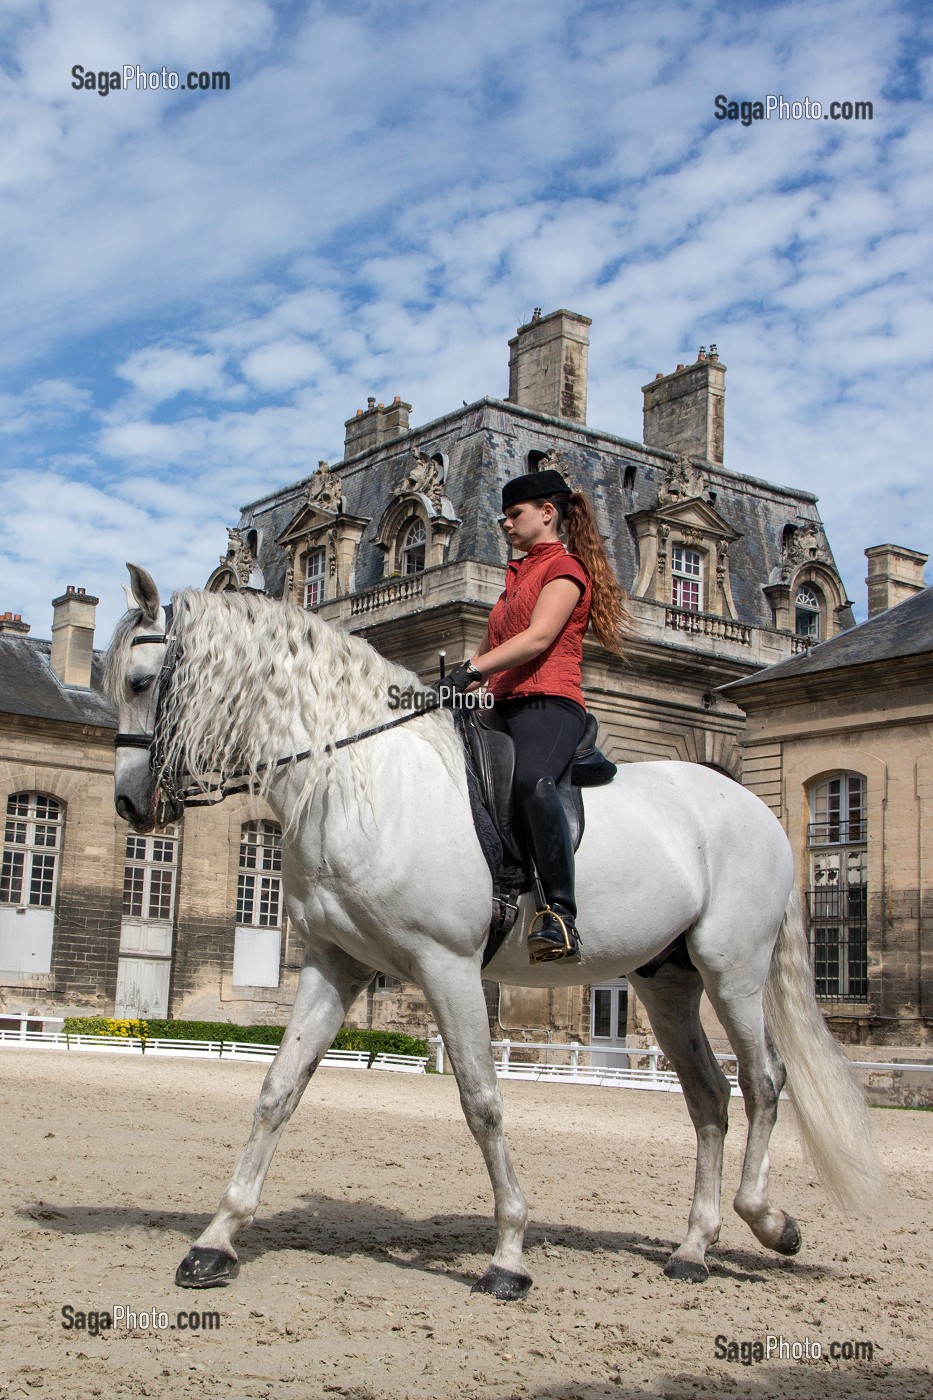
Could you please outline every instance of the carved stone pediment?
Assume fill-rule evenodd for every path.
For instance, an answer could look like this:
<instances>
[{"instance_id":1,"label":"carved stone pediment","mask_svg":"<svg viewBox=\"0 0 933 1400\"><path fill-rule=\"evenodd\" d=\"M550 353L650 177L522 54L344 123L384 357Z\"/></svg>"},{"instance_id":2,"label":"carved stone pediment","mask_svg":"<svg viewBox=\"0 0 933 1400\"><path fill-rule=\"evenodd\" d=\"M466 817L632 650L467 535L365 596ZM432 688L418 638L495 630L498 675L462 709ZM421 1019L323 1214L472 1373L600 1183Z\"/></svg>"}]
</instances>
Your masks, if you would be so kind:
<instances>
[{"instance_id":1,"label":"carved stone pediment","mask_svg":"<svg viewBox=\"0 0 933 1400\"><path fill-rule=\"evenodd\" d=\"M788 566L792 569L810 560L826 564L832 563L823 528L815 522L809 521L788 532L784 540L781 559L782 566Z\"/></svg>"},{"instance_id":2,"label":"carved stone pediment","mask_svg":"<svg viewBox=\"0 0 933 1400\"><path fill-rule=\"evenodd\" d=\"M320 506L306 501L276 540L278 545L289 548L296 542L314 532L333 525L337 517L336 512L323 510Z\"/></svg>"},{"instance_id":3,"label":"carved stone pediment","mask_svg":"<svg viewBox=\"0 0 933 1400\"><path fill-rule=\"evenodd\" d=\"M238 527L227 527L228 545L226 554L219 557L218 567L213 570L205 585L206 589L213 592L236 591L246 588L262 591L266 585L256 554L248 542L252 531L246 533Z\"/></svg>"},{"instance_id":4,"label":"carved stone pediment","mask_svg":"<svg viewBox=\"0 0 933 1400\"><path fill-rule=\"evenodd\" d=\"M246 586L255 569L256 559L238 527L227 528L229 542L226 556L220 556L219 563L234 572L241 587Z\"/></svg>"},{"instance_id":5,"label":"carved stone pediment","mask_svg":"<svg viewBox=\"0 0 933 1400\"><path fill-rule=\"evenodd\" d=\"M307 492L307 501L321 510L339 514L343 506L341 477L333 471L325 460L320 460L318 468L309 481Z\"/></svg>"},{"instance_id":6,"label":"carved stone pediment","mask_svg":"<svg viewBox=\"0 0 933 1400\"><path fill-rule=\"evenodd\" d=\"M649 517L670 527L676 525L682 537L697 542L707 537L732 543L742 536L706 499L696 497L683 500L674 499L664 505L659 505L655 510L636 513L640 517Z\"/></svg>"},{"instance_id":7,"label":"carved stone pediment","mask_svg":"<svg viewBox=\"0 0 933 1400\"><path fill-rule=\"evenodd\" d=\"M394 489L393 496L398 497L408 494L415 494L427 497L436 513L442 513L443 487L439 464L435 459L420 451L413 451L404 465L404 474Z\"/></svg>"},{"instance_id":8,"label":"carved stone pediment","mask_svg":"<svg viewBox=\"0 0 933 1400\"><path fill-rule=\"evenodd\" d=\"M324 461L310 479L306 499L275 542L289 554L285 597L297 602L303 602L303 580L308 558L312 551L322 547L326 549L328 583L324 601L352 590L354 584L357 546L369 520L348 515L345 511L340 479Z\"/></svg>"},{"instance_id":9,"label":"carved stone pediment","mask_svg":"<svg viewBox=\"0 0 933 1400\"><path fill-rule=\"evenodd\" d=\"M681 454L676 461L666 468L665 473L659 485L658 506L664 506L703 496L709 490L709 481L702 469L695 465L686 454Z\"/></svg>"},{"instance_id":10,"label":"carved stone pediment","mask_svg":"<svg viewBox=\"0 0 933 1400\"><path fill-rule=\"evenodd\" d=\"M680 496L677 487L693 490L700 484L704 493L708 490L702 472L687 472L677 476L673 493L661 489L659 502L654 508L632 513L627 518L635 533L639 552L639 572L633 588L634 596L669 604L672 592L670 559L674 547L685 546L696 551L702 558L703 599L700 610L732 619L737 618L729 576L729 547L741 538L741 534L718 512L705 495Z\"/></svg>"}]
</instances>

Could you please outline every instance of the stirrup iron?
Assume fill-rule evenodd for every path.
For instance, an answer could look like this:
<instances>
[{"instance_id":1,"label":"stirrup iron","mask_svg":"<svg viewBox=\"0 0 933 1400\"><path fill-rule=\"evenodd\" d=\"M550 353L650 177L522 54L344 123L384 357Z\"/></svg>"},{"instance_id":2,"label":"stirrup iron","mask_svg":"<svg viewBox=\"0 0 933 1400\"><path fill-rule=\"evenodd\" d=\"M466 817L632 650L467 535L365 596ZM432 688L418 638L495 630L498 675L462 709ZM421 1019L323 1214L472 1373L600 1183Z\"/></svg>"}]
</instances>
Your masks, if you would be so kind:
<instances>
[{"instance_id":1,"label":"stirrup iron","mask_svg":"<svg viewBox=\"0 0 933 1400\"><path fill-rule=\"evenodd\" d=\"M545 902L545 906L537 911L529 929L528 940L529 959L533 964L561 960L572 956L578 953L580 938L571 919L568 925L568 920L555 909ZM544 938L538 938L538 947L533 946L537 926L549 918L558 925L563 942L552 941Z\"/></svg>"}]
</instances>

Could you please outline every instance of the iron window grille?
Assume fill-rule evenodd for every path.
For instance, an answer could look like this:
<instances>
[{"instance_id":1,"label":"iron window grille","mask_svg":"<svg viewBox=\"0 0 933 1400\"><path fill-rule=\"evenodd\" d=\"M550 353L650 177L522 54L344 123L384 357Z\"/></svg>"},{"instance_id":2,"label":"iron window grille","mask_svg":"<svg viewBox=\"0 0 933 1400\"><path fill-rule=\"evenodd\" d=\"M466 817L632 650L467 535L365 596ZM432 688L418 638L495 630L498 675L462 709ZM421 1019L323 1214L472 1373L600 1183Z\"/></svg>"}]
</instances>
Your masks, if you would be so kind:
<instances>
[{"instance_id":1,"label":"iron window grille","mask_svg":"<svg viewBox=\"0 0 933 1400\"><path fill-rule=\"evenodd\" d=\"M811 878L807 893L809 946L816 994L820 1000L830 1002L864 1002L868 1000L867 849L867 824L865 816L866 782L860 774L843 774L819 784L811 793L811 812L814 819L808 828Z\"/></svg>"}]
</instances>

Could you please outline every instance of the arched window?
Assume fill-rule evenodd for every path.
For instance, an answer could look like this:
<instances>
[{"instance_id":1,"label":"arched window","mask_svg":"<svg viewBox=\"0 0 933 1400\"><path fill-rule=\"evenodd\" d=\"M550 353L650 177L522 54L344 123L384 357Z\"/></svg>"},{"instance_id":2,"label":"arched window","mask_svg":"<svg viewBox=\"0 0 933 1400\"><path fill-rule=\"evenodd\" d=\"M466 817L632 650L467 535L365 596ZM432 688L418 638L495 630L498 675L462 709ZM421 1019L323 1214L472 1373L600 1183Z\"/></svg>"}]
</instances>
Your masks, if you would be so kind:
<instances>
[{"instance_id":1,"label":"arched window","mask_svg":"<svg viewBox=\"0 0 933 1400\"><path fill-rule=\"evenodd\" d=\"M18 792L7 799L0 877L0 968L23 973L45 974L50 973L58 877L58 866L63 834L64 807L57 799L38 792Z\"/></svg>"},{"instance_id":2,"label":"arched window","mask_svg":"<svg viewBox=\"0 0 933 1400\"><path fill-rule=\"evenodd\" d=\"M425 569L427 536L424 522L419 516L408 522L402 533L400 556L400 572L404 575L413 575L421 572Z\"/></svg>"},{"instance_id":3,"label":"arched window","mask_svg":"<svg viewBox=\"0 0 933 1400\"><path fill-rule=\"evenodd\" d=\"M633 491L636 483L637 469L633 464L627 464L624 470L623 481L623 490L629 491Z\"/></svg>"},{"instance_id":4,"label":"arched window","mask_svg":"<svg viewBox=\"0 0 933 1400\"><path fill-rule=\"evenodd\" d=\"M546 466L548 453L538 450L532 450L528 452L526 461L528 473L540 471Z\"/></svg>"},{"instance_id":5,"label":"arched window","mask_svg":"<svg viewBox=\"0 0 933 1400\"><path fill-rule=\"evenodd\" d=\"M797 589L795 604L795 632L797 636L804 637L816 642L821 637L821 600L815 589L806 584Z\"/></svg>"},{"instance_id":6,"label":"arched window","mask_svg":"<svg viewBox=\"0 0 933 1400\"><path fill-rule=\"evenodd\" d=\"M867 1001L868 991L867 964L867 862L866 779L857 773L841 773L816 784L810 791L809 855L810 859L809 931L816 995L826 1001Z\"/></svg>"},{"instance_id":7,"label":"arched window","mask_svg":"<svg viewBox=\"0 0 933 1400\"><path fill-rule=\"evenodd\" d=\"M703 592L703 564L702 557L698 552L676 544L671 551L672 601L674 606L687 611L701 611Z\"/></svg>"},{"instance_id":8,"label":"arched window","mask_svg":"<svg viewBox=\"0 0 933 1400\"><path fill-rule=\"evenodd\" d=\"M326 549L323 545L308 551L305 560L305 573L304 606L310 609L318 606L324 601L326 578Z\"/></svg>"},{"instance_id":9,"label":"arched window","mask_svg":"<svg viewBox=\"0 0 933 1400\"><path fill-rule=\"evenodd\" d=\"M245 823L241 829L233 975L233 983L238 986L275 987L279 985L282 921L281 866L281 829L277 823L257 820Z\"/></svg>"}]
</instances>

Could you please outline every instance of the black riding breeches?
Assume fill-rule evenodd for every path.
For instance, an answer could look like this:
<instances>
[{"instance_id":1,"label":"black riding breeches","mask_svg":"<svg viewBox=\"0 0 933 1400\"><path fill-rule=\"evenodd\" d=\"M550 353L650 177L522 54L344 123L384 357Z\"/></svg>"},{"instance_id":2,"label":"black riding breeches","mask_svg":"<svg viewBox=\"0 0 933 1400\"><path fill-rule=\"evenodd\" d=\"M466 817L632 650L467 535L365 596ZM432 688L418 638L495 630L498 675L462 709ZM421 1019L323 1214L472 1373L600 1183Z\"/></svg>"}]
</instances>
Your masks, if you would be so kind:
<instances>
[{"instance_id":1,"label":"black riding breeches","mask_svg":"<svg viewBox=\"0 0 933 1400\"><path fill-rule=\"evenodd\" d=\"M574 701L563 697L534 697L498 701L495 708L504 721L515 745L515 771L514 790L517 807L520 812L542 778L550 777L556 782L570 762L583 734L586 718L586 711Z\"/></svg>"}]
</instances>

